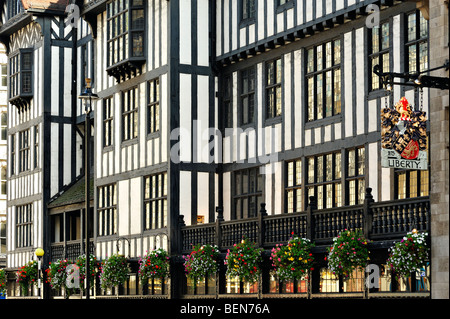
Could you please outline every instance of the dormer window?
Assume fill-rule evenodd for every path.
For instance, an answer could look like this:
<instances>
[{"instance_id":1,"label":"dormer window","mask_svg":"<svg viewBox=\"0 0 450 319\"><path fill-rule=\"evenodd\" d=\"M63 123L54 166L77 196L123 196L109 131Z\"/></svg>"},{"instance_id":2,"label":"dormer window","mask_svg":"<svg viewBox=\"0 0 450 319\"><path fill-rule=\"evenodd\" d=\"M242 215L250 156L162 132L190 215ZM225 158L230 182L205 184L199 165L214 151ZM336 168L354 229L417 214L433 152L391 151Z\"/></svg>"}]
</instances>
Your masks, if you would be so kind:
<instances>
[{"instance_id":1,"label":"dormer window","mask_svg":"<svg viewBox=\"0 0 450 319\"><path fill-rule=\"evenodd\" d=\"M145 61L144 43L145 19L144 0L110 0L107 4L107 72L118 80L136 75Z\"/></svg>"},{"instance_id":2,"label":"dormer window","mask_svg":"<svg viewBox=\"0 0 450 319\"><path fill-rule=\"evenodd\" d=\"M33 78L33 51L30 49L22 49L24 50L19 50L19 52L10 58L10 74L9 78L10 82L9 98L9 102L14 105L20 107L27 106L33 95L32 76Z\"/></svg>"}]
</instances>

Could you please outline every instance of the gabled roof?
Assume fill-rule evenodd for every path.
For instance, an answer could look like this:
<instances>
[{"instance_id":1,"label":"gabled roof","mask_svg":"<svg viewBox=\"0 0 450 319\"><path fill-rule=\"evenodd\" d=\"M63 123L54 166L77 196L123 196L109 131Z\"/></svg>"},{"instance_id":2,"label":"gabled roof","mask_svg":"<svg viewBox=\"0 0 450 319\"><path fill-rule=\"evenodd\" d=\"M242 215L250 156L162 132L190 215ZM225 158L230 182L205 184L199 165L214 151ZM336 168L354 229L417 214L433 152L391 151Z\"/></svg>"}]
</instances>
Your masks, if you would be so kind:
<instances>
[{"instance_id":1,"label":"gabled roof","mask_svg":"<svg viewBox=\"0 0 450 319\"><path fill-rule=\"evenodd\" d=\"M85 201L85 177L83 176L76 180L72 184L68 185L66 189L58 195L51 199L48 205L48 208L54 208L69 205L84 203ZM93 177L91 174L90 183L90 200L92 201L94 195L93 188Z\"/></svg>"},{"instance_id":2,"label":"gabled roof","mask_svg":"<svg viewBox=\"0 0 450 319\"><path fill-rule=\"evenodd\" d=\"M64 12L69 3L69 0L21 0L23 6L25 10L35 9L40 10L47 10L60 11Z\"/></svg>"}]
</instances>

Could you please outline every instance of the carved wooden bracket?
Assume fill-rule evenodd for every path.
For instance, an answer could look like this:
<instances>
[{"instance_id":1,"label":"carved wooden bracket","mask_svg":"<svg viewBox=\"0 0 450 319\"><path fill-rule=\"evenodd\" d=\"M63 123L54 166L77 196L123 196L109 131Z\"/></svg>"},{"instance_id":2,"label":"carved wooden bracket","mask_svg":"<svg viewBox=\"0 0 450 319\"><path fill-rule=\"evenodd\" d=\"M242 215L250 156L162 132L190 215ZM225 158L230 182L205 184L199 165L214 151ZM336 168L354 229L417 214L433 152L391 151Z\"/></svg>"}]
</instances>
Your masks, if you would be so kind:
<instances>
[{"instance_id":1,"label":"carved wooden bracket","mask_svg":"<svg viewBox=\"0 0 450 319\"><path fill-rule=\"evenodd\" d=\"M429 0L408 0L411 2L415 2L416 4L416 8L419 9L426 20L429 20Z\"/></svg>"}]
</instances>

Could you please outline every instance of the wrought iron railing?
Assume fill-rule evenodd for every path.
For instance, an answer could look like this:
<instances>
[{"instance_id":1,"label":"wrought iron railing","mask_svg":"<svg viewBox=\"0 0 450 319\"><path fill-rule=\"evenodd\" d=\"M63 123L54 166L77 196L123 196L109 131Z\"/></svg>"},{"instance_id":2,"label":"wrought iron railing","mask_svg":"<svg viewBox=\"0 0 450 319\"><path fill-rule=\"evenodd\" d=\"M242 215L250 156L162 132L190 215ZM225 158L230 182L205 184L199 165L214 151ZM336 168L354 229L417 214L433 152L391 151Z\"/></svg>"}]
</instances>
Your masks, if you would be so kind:
<instances>
[{"instance_id":1,"label":"wrought iron railing","mask_svg":"<svg viewBox=\"0 0 450 319\"><path fill-rule=\"evenodd\" d=\"M51 244L51 249L50 259L51 263L60 259L66 259L74 261L81 255L85 253L84 241L77 240L75 241L57 242ZM91 243L93 242L91 239L90 249L90 253L94 253L94 245Z\"/></svg>"}]
</instances>

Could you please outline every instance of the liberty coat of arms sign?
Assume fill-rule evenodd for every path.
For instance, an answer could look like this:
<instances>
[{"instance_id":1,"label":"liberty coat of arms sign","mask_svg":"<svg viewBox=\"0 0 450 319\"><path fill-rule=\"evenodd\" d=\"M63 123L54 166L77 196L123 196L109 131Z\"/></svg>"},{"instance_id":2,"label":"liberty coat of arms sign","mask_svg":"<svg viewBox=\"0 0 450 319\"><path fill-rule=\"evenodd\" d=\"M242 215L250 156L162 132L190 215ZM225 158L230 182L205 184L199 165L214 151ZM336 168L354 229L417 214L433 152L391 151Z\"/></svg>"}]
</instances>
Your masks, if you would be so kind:
<instances>
[{"instance_id":1,"label":"liberty coat of arms sign","mask_svg":"<svg viewBox=\"0 0 450 319\"><path fill-rule=\"evenodd\" d=\"M425 170L428 168L427 159L426 113L422 111L413 111L410 104L404 96L396 105L394 109L384 107L381 111L381 145L382 149L381 156L381 167Z\"/></svg>"}]
</instances>

